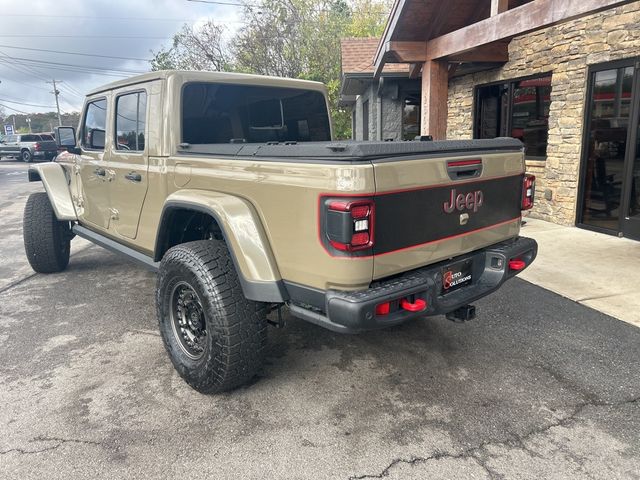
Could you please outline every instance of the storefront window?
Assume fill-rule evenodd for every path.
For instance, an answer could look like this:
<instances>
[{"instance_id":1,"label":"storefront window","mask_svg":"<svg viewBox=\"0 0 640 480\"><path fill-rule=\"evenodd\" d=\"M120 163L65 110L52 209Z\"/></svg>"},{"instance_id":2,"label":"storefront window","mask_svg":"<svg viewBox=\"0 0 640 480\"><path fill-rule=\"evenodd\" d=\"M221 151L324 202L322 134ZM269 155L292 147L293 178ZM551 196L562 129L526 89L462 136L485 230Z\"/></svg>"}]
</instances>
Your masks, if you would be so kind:
<instances>
[{"instance_id":1,"label":"storefront window","mask_svg":"<svg viewBox=\"0 0 640 480\"><path fill-rule=\"evenodd\" d=\"M420 134L420 99L418 93L407 95L404 99L403 103L402 122L402 140L412 140Z\"/></svg>"},{"instance_id":2,"label":"storefront window","mask_svg":"<svg viewBox=\"0 0 640 480\"><path fill-rule=\"evenodd\" d=\"M525 146L525 154L527 158L536 159L545 159L546 155L551 88L551 75L547 74L542 76L480 87L476 88L476 110L474 130L474 138L494 138L500 136L509 136L521 140Z\"/></svg>"}]
</instances>

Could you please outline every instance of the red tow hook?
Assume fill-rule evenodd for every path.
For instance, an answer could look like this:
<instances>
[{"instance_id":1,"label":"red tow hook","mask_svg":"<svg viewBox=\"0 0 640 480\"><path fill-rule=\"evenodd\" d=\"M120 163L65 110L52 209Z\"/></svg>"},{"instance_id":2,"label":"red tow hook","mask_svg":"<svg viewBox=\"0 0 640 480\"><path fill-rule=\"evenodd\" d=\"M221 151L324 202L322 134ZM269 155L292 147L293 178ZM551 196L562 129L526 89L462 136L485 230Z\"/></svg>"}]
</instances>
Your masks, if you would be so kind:
<instances>
[{"instance_id":1,"label":"red tow hook","mask_svg":"<svg viewBox=\"0 0 640 480\"><path fill-rule=\"evenodd\" d=\"M411 312L417 312L421 311L425 309L427 305L425 301L421 299L416 299L413 303L409 302L406 298L402 298L400 302L400 307L405 310Z\"/></svg>"},{"instance_id":2,"label":"red tow hook","mask_svg":"<svg viewBox=\"0 0 640 480\"><path fill-rule=\"evenodd\" d=\"M513 259L509 261L509 269L512 270L518 271L522 270L526 267L526 263L522 260L518 259Z\"/></svg>"}]
</instances>

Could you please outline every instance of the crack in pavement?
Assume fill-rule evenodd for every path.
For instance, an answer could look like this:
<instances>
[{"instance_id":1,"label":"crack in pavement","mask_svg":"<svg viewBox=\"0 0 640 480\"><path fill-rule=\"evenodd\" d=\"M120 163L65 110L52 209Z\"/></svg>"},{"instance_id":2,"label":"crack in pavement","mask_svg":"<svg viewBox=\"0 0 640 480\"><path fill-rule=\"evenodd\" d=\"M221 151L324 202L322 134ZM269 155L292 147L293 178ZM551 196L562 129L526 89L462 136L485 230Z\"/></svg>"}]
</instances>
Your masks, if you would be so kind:
<instances>
[{"instance_id":1,"label":"crack in pavement","mask_svg":"<svg viewBox=\"0 0 640 480\"><path fill-rule=\"evenodd\" d=\"M70 443L90 445L98 446L103 444L101 442L79 439L57 437L39 436L29 440L28 443L39 442L57 442L54 444L43 448L31 450L23 448L12 448L4 451L0 451L0 456L14 452L20 454L36 454L54 450L65 444Z\"/></svg>"},{"instance_id":2,"label":"crack in pavement","mask_svg":"<svg viewBox=\"0 0 640 480\"><path fill-rule=\"evenodd\" d=\"M9 290L14 288L14 287L18 286L27 281L38 275L38 272L34 272L24 277L15 280L0 288L0 294L2 294ZM84 251L89 249L94 244L91 244L80 248L75 251L71 256L72 257Z\"/></svg>"},{"instance_id":3,"label":"crack in pavement","mask_svg":"<svg viewBox=\"0 0 640 480\"><path fill-rule=\"evenodd\" d=\"M471 459L487 472L488 477L493 480L500 477L488 467L482 457L486 452L486 447L504 445L523 450L534 456L539 455L526 447L525 442L533 436L545 433L556 427L565 427L569 424L584 410L589 407L618 407L624 405L640 402L640 396L617 402L586 401L576 405L570 414L543 427L535 427L523 434L511 434L514 438L502 440L495 440L483 442L477 446L464 449L459 453L437 451L427 457L396 458L378 474L351 475L347 480L359 480L383 478L388 477L392 469L401 464L406 464L412 466L426 463L433 460L448 459Z\"/></svg>"}]
</instances>

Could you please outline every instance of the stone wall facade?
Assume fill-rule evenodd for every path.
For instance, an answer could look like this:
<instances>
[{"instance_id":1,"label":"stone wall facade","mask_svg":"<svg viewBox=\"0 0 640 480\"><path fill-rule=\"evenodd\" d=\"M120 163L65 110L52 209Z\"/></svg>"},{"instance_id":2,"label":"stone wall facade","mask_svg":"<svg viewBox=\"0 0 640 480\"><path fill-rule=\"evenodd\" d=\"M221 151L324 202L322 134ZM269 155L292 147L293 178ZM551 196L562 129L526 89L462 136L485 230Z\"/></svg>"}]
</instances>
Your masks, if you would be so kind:
<instances>
[{"instance_id":1,"label":"stone wall facade","mask_svg":"<svg viewBox=\"0 0 640 480\"><path fill-rule=\"evenodd\" d=\"M473 137L473 109L474 87L488 83L550 72L552 76L552 82L547 154L546 161L527 161L527 170L537 176L535 207L530 214L535 217L561 224L575 225L582 141L584 112L586 96L588 66L605 62L640 56L640 0L627 5L611 9L514 38L509 45L509 62L498 69L467 75L452 79L449 84L447 138L452 139L467 139Z\"/></svg>"}]
</instances>

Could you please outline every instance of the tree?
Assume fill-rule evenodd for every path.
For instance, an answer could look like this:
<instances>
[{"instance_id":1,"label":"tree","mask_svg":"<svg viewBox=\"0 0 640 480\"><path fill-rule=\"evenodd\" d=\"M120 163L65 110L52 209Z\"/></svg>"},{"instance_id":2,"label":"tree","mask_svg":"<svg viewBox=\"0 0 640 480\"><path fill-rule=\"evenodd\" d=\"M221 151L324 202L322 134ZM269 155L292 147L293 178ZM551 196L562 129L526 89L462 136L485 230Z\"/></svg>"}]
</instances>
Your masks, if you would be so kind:
<instances>
[{"instance_id":1,"label":"tree","mask_svg":"<svg viewBox=\"0 0 640 480\"><path fill-rule=\"evenodd\" d=\"M344 37L364 37L381 35L390 5L390 0L297 0L263 0L259 7L248 4L244 9L246 23L227 44L223 39L224 28L209 22L197 29L186 25L174 36L172 48L155 51L151 66L154 70L172 68L195 70L224 70L312 80L326 83L328 91L330 108L336 138L349 138L351 134L350 114L339 106L340 73L340 39Z\"/></svg>"},{"instance_id":2,"label":"tree","mask_svg":"<svg viewBox=\"0 0 640 480\"><path fill-rule=\"evenodd\" d=\"M231 60L228 48L225 44L223 38L225 27L210 20L199 26L183 25L182 29L174 35L171 47L167 49L163 47L157 52L152 52L154 56L151 62L152 70L174 69L193 70L204 70L223 71L229 69Z\"/></svg>"}]
</instances>

